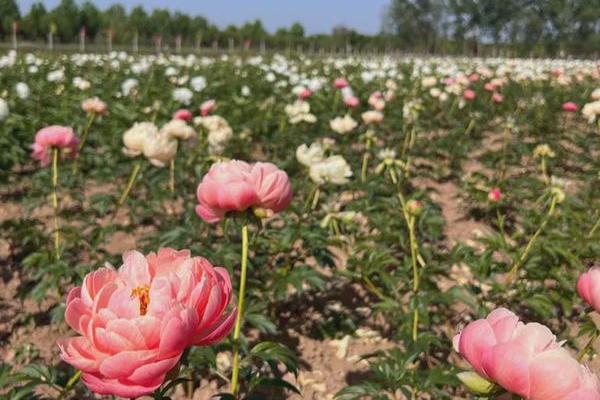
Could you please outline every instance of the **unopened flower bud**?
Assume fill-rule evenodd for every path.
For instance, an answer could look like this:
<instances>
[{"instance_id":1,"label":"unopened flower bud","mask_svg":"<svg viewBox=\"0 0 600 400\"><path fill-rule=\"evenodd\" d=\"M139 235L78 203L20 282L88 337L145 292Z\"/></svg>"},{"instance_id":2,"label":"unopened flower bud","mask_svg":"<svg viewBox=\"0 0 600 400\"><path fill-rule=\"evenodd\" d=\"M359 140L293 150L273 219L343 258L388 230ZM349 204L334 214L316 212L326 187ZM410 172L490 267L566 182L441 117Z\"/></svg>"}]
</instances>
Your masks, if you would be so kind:
<instances>
[{"instance_id":1,"label":"unopened flower bud","mask_svg":"<svg viewBox=\"0 0 600 400\"><path fill-rule=\"evenodd\" d=\"M416 216L420 215L423 209L423 205L421 201L413 199L410 199L406 204L407 211L410 215L415 216Z\"/></svg>"},{"instance_id":2,"label":"unopened flower bud","mask_svg":"<svg viewBox=\"0 0 600 400\"><path fill-rule=\"evenodd\" d=\"M486 395L492 393L496 388L495 384L487 380L479 375L475 372L463 372L456 374L459 379L468 389L477 394Z\"/></svg>"},{"instance_id":3,"label":"unopened flower bud","mask_svg":"<svg viewBox=\"0 0 600 400\"><path fill-rule=\"evenodd\" d=\"M496 187L495 187L491 189L488 194L488 200L493 203L496 203L501 201L502 197L502 193L500 189Z\"/></svg>"}]
</instances>

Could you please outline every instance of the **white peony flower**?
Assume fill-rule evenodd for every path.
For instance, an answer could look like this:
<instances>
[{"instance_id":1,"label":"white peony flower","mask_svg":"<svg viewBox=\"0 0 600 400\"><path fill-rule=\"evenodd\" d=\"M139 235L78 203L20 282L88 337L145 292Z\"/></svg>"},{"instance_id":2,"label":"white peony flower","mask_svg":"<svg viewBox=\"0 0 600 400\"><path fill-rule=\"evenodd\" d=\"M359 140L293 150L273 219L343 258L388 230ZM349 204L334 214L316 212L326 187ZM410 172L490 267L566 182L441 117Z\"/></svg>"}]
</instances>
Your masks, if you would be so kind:
<instances>
[{"instance_id":1,"label":"white peony flower","mask_svg":"<svg viewBox=\"0 0 600 400\"><path fill-rule=\"evenodd\" d=\"M333 155L319 162L317 162L311 165L309 173L310 177L315 183L320 184L328 182L339 185L347 183L349 179L353 174L351 168L343 157L338 155Z\"/></svg>"},{"instance_id":2,"label":"white peony flower","mask_svg":"<svg viewBox=\"0 0 600 400\"><path fill-rule=\"evenodd\" d=\"M9 114L9 110L7 102L4 99L0 98L0 121L4 120Z\"/></svg>"},{"instance_id":3,"label":"white peony flower","mask_svg":"<svg viewBox=\"0 0 600 400\"><path fill-rule=\"evenodd\" d=\"M206 79L202 76L195 76L197 77L193 77L190 81L190 84L193 90L197 92L200 92L206 88L207 84L207 83Z\"/></svg>"},{"instance_id":4,"label":"white peony flower","mask_svg":"<svg viewBox=\"0 0 600 400\"><path fill-rule=\"evenodd\" d=\"M30 94L30 90L28 85L24 82L20 82L15 85L15 89L18 97L23 100L28 98Z\"/></svg>"},{"instance_id":5,"label":"white peony flower","mask_svg":"<svg viewBox=\"0 0 600 400\"><path fill-rule=\"evenodd\" d=\"M64 72L63 70L59 69L60 70L55 70L48 73L47 76L47 80L50 82L59 82L63 81L65 77Z\"/></svg>"},{"instance_id":6,"label":"white peony flower","mask_svg":"<svg viewBox=\"0 0 600 400\"><path fill-rule=\"evenodd\" d=\"M319 143L315 142L310 145L310 147L305 144L299 146L296 151L296 157L299 162L304 166L309 167L314 163L322 161L324 158L324 150Z\"/></svg>"},{"instance_id":7,"label":"white peony flower","mask_svg":"<svg viewBox=\"0 0 600 400\"><path fill-rule=\"evenodd\" d=\"M85 80L80 77L74 77L73 80L73 85L80 90L86 90L90 88L91 84L89 81Z\"/></svg>"},{"instance_id":8,"label":"white peony flower","mask_svg":"<svg viewBox=\"0 0 600 400\"><path fill-rule=\"evenodd\" d=\"M192 91L189 89L184 87L180 87L173 90L172 95L173 99L178 102L184 105L188 105L192 102L193 95Z\"/></svg>"},{"instance_id":9,"label":"white peony flower","mask_svg":"<svg viewBox=\"0 0 600 400\"><path fill-rule=\"evenodd\" d=\"M128 96L136 91L139 85L139 83L137 79L133 78L129 78L124 81L121 86L121 89L124 96Z\"/></svg>"}]
</instances>

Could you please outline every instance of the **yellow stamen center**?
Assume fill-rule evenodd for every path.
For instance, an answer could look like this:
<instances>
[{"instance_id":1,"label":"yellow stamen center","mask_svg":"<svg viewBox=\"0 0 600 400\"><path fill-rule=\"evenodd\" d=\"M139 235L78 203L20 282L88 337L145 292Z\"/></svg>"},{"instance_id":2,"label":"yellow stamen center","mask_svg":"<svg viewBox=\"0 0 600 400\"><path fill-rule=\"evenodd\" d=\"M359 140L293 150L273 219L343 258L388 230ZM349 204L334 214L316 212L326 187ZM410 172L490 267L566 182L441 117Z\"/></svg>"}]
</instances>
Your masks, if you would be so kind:
<instances>
[{"instance_id":1,"label":"yellow stamen center","mask_svg":"<svg viewBox=\"0 0 600 400\"><path fill-rule=\"evenodd\" d=\"M147 313L147 309L150 301L149 294L149 290L150 290L149 286L145 285L136 288L132 290L131 295L132 298L137 297L139 301L140 315L144 315Z\"/></svg>"}]
</instances>

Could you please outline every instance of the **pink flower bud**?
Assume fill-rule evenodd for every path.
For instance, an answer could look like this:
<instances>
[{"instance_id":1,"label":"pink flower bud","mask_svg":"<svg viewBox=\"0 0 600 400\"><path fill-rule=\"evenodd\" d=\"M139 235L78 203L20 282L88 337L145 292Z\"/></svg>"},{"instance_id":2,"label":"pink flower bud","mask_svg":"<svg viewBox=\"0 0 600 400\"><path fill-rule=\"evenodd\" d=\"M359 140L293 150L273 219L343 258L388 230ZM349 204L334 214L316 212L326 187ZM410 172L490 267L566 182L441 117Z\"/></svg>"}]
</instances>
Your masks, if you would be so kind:
<instances>
[{"instance_id":1,"label":"pink flower bud","mask_svg":"<svg viewBox=\"0 0 600 400\"><path fill-rule=\"evenodd\" d=\"M174 119L182 120L187 122L191 121L193 116L191 111L187 109L181 109L179 110L178 110L174 113L173 118Z\"/></svg>"},{"instance_id":2,"label":"pink flower bud","mask_svg":"<svg viewBox=\"0 0 600 400\"><path fill-rule=\"evenodd\" d=\"M349 83L348 82L346 78L342 77L338 78L337 77L334 81L334 84L335 88L340 89L342 89L348 86Z\"/></svg>"},{"instance_id":3,"label":"pink flower bud","mask_svg":"<svg viewBox=\"0 0 600 400\"><path fill-rule=\"evenodd\" d=\"M475 99L476 98L476 94L473 90L467 89L463 92L463 98L468 101L471 101Z\"/></svg>"},{"instance_id":4,"label":"pink flower bud","mask_svg":"<svg viewBox=\"0 0 600 400\"><path fill-rule=\"evenodd\" d=\"M562 110L566 112L572 113L577 112L579 107L576 103L572 102L566 102L562 104Z\"/></svg>"},{"instance_id":5,"label":"pink flower bud","mask_svg":"<svg viewBox=\"0 0 600 400\"><path fill-rule=\"evenodd\" d=\"M491 189L488 194L488 200L491 202L495 203L500 202L502 198L502 194L500 189L496 187L495 187Z\"/></svg>"}]
</instances>

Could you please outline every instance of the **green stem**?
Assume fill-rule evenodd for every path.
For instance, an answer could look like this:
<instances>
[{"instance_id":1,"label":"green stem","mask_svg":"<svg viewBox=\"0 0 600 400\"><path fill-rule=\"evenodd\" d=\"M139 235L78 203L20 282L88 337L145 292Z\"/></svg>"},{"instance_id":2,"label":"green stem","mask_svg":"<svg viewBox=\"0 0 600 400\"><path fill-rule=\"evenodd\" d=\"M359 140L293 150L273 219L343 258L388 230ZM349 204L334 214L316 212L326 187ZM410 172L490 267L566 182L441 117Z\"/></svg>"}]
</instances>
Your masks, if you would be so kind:
<instances>
[{"instance_id":1,"label":"green stem","mask_svg":"<svg viewBox=\"0 0 600 400\"><path fill-rule=\"evenodd\" d=\"M537 230L531 238L528 243L524 251L519 258L514 264L509 272L509 282L515 279L519 269L527 259L530 252L534 244L540 235L554 213L556 207L557 201L557 197L553 196L549 211L542 222Z\"/></svg>"},{"instance_id":2,"label":"green stem","mask_svg":"<svg viewBox=\"0 0 600 400\"><path fill-rule=\"evenodd\" d=\"M60 400L64 399L67 394L75 385L79 380L82 373L83 372L78 370L78 371L71 376L67 383L65 387L61 392L58 398L58 400Z\"/></svg>"},{"instance_id":3,"label":"green stem","mask_svg":"<svg viewBox=\"0 0 600 400\"><path fill-rule=\"evenodd\" d=\"M400 200L404 217L409 230L409 237L411 256L411 262L413 277L413 285L412 289L415 300L415 307L413 311L412 337L414 342L417 340L418 330L418 323L419 317L416 299L417 298L420 286L420 275L418 267L418 246L415 229L415 217L410 214L404 197L401 191L399 191L398 196Z\"/></svg>"},{"instance_id":4,"label":"green stem","mask_svg":"<svg viewBox=\"0 0 600 400\"><path fill-rule=\"evenodd\" d=\"M134 184L138 174L140 170L142 161L138 161L134 166L131 173L126 187L125 188L118 201L114 216L116 216L119 210L124 203L128 196Z\"/></svg>"},{"instance_id":5,"label":"green stem","mask_svg":"<svg viewBox=\"0 0 600 400\"><path fill-rule=\"evenodd\" d=\"M169 188L172 194L176 193L175 192L175 158L172 158L170 162L170 173Z\"/></svg>"},{"instance_id":6,"label":"green stem","mask_svg":"<svg viewBox=\"0 0 600 400\"><path fill-rule=\"evenodd\" d=\"M544 182L544 183L549 184L549 182L550 182L547 174L547 170L546 161L545 157L542 157L541 160L541 164L542 178Z\"/></svg>"},{"instance_id":7,"label":"green stem","mask_svg":"<svg viewBox=\"0 0 600 400\"><path fill-rule=\"evenodd\" d=\"M315 210L318 204L320 195L320 188L317 186L314 192L314 197L313 197L311 206L311 210Z\"/></svg>"},{"instance_id":8,"label":"green stem","mask_svg":"<svg viewBox=\"0 0 600 400\"><path fill-rule=\"evenodd\" d=\"M57 192L58 178L58 161L59 149L53 146L52 151L52 178L51 176L53 190L52 195L52 202L54 214L54 240L55 256L56 260L60 260L60 239L59 210L58 196Z\"/></svg>"},{"instance_id":9,"label":"green stem","mask_svg":"<svg viewBox=\"0 0 600 400\"><path fill-rule=\"evenodd\" d=\"M73 174L76 174L78 171L78 161L80 154L84 147L87 141L89 135L89 131L94 120L96 115L94 112L91 112L88 117L88 119L82 135L82 139L80 143L78 148L78 152L75 157L73 161Z\"/></svg>"},{"instance_id":10,"label":"green stem","mask_svg":"<svg viewBox=\"0 0 600 400\"><path fill-rule=\"evenodd\" d=\"M239 359L240 341L240 334L242 321L242 317L244 310L244 301L246 285L248 250L248 225L244 224L242 228L242 248L241 271L240 285L238 297L238 307L233 339L233 360L231 386L231 391L234 396L237 396L239 390L238 385L240 361Z\"/></svg>"},{"instance_id":11,"label":"green stem","mask_svg":"<svg viewBox=\"0 0 600 400\"><path fill-rule=\"evenodd\" d=\"M598 338L600 334L599 330L596 330L584 347L578 354L577 361L581 362L593 344Z\"/></svg>"},{"instance_id":12,"label":"green stem","mask_svg":"<svg viewBox=\"0 0 600 400\"><path fill-rule=\"evenodd\" d=\"M596 231L600 226L600 217L599 217L595 224L589 232L587 236L589 238L593 237L593 236Z\"/></svg>"},{"instance_id":13,"label":"green stem","mask_svg":"<svg viewBox=\"0 0 600 400\"><path fill-rule=\"evenodd\" d=\"M366 182L367 174L368 163L370 156L371 155L367 152L365 152L365 154L363 156L361 168L361 182Z\"/></svg>"}]
</instances>

